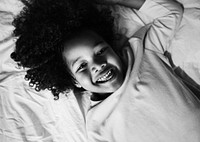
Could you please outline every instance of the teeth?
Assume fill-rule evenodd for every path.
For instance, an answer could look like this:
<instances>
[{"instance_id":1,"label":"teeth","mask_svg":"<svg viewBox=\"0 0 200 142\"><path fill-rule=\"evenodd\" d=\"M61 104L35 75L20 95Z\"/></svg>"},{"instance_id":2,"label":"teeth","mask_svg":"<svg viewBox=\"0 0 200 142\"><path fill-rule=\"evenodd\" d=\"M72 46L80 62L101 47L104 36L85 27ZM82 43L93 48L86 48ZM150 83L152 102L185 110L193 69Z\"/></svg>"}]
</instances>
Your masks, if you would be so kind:
<instances>
[{"instance_id":1,"label":"teeth","mask_svg":"<svg viewBox=\"0 0 200 142\"><path fill-rule=\"evenodd\" d=\"M111 74L111 71L108 71L105 75L97 80L98 81L105 81L109 80L112 76L111 75L108 79L107 77Z\"/></svg>"}]
</instances>

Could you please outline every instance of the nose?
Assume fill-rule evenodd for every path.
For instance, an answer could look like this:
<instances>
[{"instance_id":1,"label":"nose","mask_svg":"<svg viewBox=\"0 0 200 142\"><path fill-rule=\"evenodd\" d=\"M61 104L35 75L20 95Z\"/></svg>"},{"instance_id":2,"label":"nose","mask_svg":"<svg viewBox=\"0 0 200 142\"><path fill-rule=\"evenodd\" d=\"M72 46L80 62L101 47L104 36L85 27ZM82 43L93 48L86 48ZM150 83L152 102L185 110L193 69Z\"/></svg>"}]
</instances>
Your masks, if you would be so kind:
<instances>
[{"instance_id":1,"label":"nose","mask_svg":"<svg viewBox=\"0 0 200 142\"><path fill-rule=\"evenodd\" d=\"M91 69L93 73L95 73L99 71L100 71L106 67L106 63L97 64L95 62Z\"/></svg>"}]
</instances>

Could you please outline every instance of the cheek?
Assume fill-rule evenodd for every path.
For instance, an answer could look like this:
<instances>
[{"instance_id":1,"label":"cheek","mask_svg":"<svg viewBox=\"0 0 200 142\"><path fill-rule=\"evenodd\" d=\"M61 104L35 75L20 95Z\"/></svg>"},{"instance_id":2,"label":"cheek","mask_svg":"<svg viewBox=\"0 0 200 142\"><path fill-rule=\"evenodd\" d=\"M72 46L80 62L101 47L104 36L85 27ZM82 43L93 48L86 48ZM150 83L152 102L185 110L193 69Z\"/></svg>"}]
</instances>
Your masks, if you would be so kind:
<instances>
[{"instance_id":1,"label":"cheek","mask_svg":"<svg viewBox=\"0 0 200 142\"><path fill-rule=\"evenodd\" d=\"M85 90L92 91L93 86L94 87L89 75L85 75L77 77L78 80L77 80L79 83Z\"/></svg>"},{"instance_id":2,"label":"cheek","mask_svg":"<svg viewBox=\"0 0 200 142\"><path fill-rule=\"evenodd\" d=\"M112 64L118 67L119 68L121 68L122 65L121 60L118 55L114 54L109 54L108 57L108 61Z\"/></svg>"},{"instance_id":3,"label":"cheek","mask_svg":"<svg viewBox=\"0 0 200 142\"><path fill-rule=\"evenodd\" d=\"M75 75L76 80L82 85L91 83L91 79L89 78L91 78L88 72L84 72L86 73L81 73L77 75Z\"/></svg>"}]
</instances>

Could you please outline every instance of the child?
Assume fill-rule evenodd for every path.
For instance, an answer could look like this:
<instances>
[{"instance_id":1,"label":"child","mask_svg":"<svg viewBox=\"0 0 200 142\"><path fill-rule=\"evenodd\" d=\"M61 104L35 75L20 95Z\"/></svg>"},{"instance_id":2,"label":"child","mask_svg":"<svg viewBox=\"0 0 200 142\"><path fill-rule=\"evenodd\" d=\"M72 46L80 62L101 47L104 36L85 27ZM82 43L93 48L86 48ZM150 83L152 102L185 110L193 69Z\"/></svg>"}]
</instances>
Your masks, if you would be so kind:
<instances>
[{"instance_id":1,"label":"child","mask_svg":"<svg viewBox=\"0 0 200 142\"><path fill-rule=\"evenodd\" d=\"M101 35L105 39L110 43L112 43L114 34L113 27L113 17L111 17L110 13L111 12L107 10L99 12L94 8L90 5L84 1L80 0L61 0L57 1L49 0L32 0L28 1L22 1L25 6L19 15L15 19L12 24L15 26L14 35L19 38L16 43L16 49L11 56L19 65L27 68L27 74L24 78L30 81L30 86L34 86L37 91L45 89L50 89L57 100L60 93L65 93L65 91L76 88L74 84L75 79L71 75L66 68L66 64L62 57L62 52L64 49L64 41L69 38L75 33L82 29L87 27L95 31Z\"/></svg>"},{"instance_id":2,"label":"child","mask_svg":"<svg viewBox=\"0 0 200 142\"><path fill-rule=\"evenodd\" d=\"M123 48L121 54L116 53L110 45L112 45L112 20L108 21L92 7L81 4L77 1L75 5L69 1L62 4L53 1L47 0L50 4L47 9L41 6L35 6L40 2L34 3L22 15L16 23L16 27L15 34L20 37L17 42L16 49L12 56L20 65L30 68L27 73L27 78L40 89L50 88L56 97L59 93L73 86L85 90L92 93L89 109L87 109L87 102L83 102L83 107L86 111L86 129L89 141L94 142L170 142L200 142L200 103L198 99L174 73L164 53L169 45L182 18L182 8L177 2L168 0L152 0L140 1L141 5L133 6L135 1L118 1L118 4L126 6L128 5L141 11L151 18L152 22L137 32L129 41L130 46L128 45ZM36 14L35 12L40 12L41 16ZM108 12L105 17L109 17ZM20 26L24 24L24 29ZM48 25L45 28L44 24Z\"/></svg>"}]
</instances>

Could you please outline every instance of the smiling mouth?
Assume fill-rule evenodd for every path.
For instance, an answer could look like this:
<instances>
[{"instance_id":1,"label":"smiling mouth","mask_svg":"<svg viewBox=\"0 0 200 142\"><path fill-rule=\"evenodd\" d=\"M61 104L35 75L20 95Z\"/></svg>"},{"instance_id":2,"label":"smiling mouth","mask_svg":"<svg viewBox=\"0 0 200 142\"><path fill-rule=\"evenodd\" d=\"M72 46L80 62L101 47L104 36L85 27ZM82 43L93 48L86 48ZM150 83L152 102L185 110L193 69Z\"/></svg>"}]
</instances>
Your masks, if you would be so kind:
<instances>
[{"instance_id":1,"label":"smiling mouth","mask_svg":"<svg viewBox=\"0 0 200 142\"><path fill-rule=\"evenodd\" d=\"M102 83L106 82L110 80L114 77L114 73L113 69L108 70L103 76L102 76L95 82L98 83Z\"/></svg>"}]
</instances>

